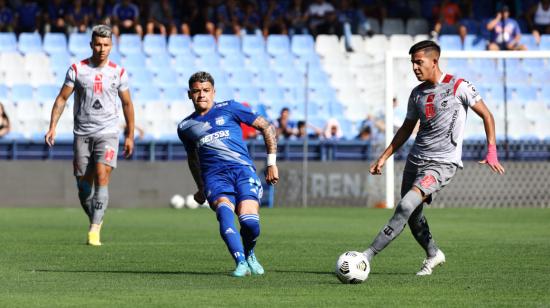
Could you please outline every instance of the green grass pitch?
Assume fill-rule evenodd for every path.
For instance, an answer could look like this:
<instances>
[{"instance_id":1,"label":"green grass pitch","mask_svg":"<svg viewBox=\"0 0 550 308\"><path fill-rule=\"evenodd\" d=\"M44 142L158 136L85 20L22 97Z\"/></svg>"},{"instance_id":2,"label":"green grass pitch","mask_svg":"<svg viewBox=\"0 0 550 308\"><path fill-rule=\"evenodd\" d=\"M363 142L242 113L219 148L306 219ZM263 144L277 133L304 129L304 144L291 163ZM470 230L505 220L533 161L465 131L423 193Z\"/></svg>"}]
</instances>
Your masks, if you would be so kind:
<instances>
[{"instance_id":1,"label":"green grass pitch","mask_svg":"<svg viewBox=\"0 0 550 308\"><path fill-rule=\"evenodd\" d=\"M349 306L392 307L401 306L424 307L535 307L550 306L550 209L427 209L426 214L436 241L446 254L447 262L429 277L417 277L413 274L419 269L424 256L408 229L372 262L370 278L362 285L343 285L332 275L337 256L345 250L364 250L392 213L388 210L364 209L262 209L262 232L256 252L267 271L263 277L232 278L228 275L234 265L219 236L215 216L210 210L134 209L109 209L102 234L103 247L89 247L84 244L87 228L84 216L80 209L2 209L0 214L0 307L81 307L86 306L105 307L238 306L345 307Z\"/></svg>"}]
</instances>

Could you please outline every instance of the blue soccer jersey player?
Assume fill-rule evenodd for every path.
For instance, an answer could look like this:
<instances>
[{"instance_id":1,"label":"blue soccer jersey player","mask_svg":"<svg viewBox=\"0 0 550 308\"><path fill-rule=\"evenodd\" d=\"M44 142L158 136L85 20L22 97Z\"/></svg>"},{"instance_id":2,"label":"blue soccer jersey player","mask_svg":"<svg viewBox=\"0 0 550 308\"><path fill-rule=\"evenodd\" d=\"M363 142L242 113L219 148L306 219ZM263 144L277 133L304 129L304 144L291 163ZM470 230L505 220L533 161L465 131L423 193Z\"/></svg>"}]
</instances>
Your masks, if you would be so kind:
<instances>
[{"instance_id":1,"label":"blue soccer jersey player","mask_svg":"<svg viewBox=\"0 0 550 308\"><path fill-rule=\"evenodd\" d=\"M277 148L275 128L265 119L252 111L247 107L234 101L214 102L215 90L213 77L208 72L197 72L190 77L188 95L194 105L195 111L178 125L178 135L184 145L188 155L188 164L199 191L194 195L196 202L203 203L207 198L212 209L216 212L220 234L236 263L236 268L231 275L241 277L251 274L261 275L265 272L254 254L256 241L260 233L259 215L259 206L262 193L262 187L242 136L240 124L245 123L257 129L262 133L268 154L266 176L266 183L275 185L278 181L278 170L276 164L276 154ZM234 213L237 214L241 228L239 236L234 220Z\"/></svg>"}]
</instances>

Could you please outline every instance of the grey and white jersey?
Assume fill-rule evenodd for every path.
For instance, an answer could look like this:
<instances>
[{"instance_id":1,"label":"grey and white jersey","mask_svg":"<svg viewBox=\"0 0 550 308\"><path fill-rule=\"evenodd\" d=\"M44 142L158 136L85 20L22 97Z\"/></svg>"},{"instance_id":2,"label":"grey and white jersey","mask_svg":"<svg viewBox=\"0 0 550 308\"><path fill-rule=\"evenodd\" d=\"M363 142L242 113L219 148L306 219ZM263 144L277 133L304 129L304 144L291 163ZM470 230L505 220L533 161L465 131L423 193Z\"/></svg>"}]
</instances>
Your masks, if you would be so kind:
<instances>
[{"instance_id":1,"label":"grey and white jersey","mask_svg":"<svg viewBox=\"0 0 550 308\"><path fill-rule=\"evenodd\" d=\"M74 134L81 136L112 134L119 134L119 108L117 102L118 93L128 89L128 79L127 74L123 68L110 61L102 67L94 66L90 60L86 59L78 63L72 64L68 70L64 84L74 88L74 105L73 109L74 119Z\"/></svg>"},{"instance_id":2,"label":"grey and white jersey","mask_svg":"<svg viewBox=\"0 0 550 308\"><path fill-rule=\"evenodd\" d=\"M409 100L406 119L420 120L420 128L418 132L410 155L423 160L452 163L462 167L461 155L462 155L463 134L468 108L482 99L473 85L466 80L447 74L442 74L441 78L437 84L422 83L412 90Z\"/></svg>"}]
</instances>

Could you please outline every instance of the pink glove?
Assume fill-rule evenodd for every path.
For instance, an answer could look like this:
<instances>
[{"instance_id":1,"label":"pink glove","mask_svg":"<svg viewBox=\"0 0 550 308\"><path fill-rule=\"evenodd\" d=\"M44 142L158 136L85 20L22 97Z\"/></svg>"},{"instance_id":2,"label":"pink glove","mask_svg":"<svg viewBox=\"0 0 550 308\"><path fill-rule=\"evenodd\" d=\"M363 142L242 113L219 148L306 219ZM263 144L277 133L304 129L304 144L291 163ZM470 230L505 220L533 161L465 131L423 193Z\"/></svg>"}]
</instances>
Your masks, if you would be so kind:
<instances>
[{"instance_id":1,"label":"pink glove","mask_svg":"<svg viewBox=\"0 0 550 308\"><path fill-rule=\"evenodd\" d=\"M487 153L485 160L489 166L495 166L499 163L497 155L497 149L495 144L488 144L488 148Z\"/></svg>"}]
</instances>

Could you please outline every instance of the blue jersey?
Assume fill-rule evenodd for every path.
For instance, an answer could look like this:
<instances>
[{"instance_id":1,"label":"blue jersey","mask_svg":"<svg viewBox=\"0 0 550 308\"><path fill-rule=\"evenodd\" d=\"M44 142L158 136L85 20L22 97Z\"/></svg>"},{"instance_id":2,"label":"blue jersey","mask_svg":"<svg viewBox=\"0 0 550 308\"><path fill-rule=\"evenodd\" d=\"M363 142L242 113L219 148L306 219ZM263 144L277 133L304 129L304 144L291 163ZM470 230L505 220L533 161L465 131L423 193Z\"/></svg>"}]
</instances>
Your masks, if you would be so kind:
<instances>
[{"instance_id":1,"label":"blue jersey","mask_svg":"<svg viewBox=\"0 0 550 308\"><path fill-rule=\"evenodd\" d=\"M249 108L232 100L228 101L215 103L210 111L204 115L199 115L195 112L183 120L178 126L178 135L188 152L197 148L203 178L207 175L230 167L241 166L248 166L254 169L253 161L250 157L245 143L242 138L242 131L239 123L243 123L250 125L260 116Z\"/></svg>"}]
</instances>

